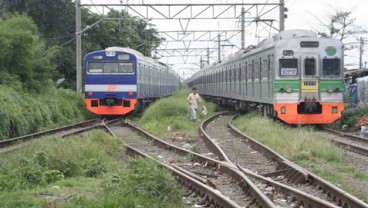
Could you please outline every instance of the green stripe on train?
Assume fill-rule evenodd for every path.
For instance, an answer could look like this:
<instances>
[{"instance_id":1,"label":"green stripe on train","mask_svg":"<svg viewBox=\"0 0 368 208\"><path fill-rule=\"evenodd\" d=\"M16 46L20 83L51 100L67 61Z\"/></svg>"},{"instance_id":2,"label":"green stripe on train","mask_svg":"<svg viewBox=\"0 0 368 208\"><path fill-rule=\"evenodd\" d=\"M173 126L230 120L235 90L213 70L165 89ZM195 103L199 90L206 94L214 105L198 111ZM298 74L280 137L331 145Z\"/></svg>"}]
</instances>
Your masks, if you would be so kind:
<instances>
[{"instance_id":1,"label":"green stripe on train","mask_svg":"<svg viewBox=\"0 0 368 208\"><path fill-rule=\"evenodd\" d=\"M300 80L274 80L274 92L279 92L280 90L280 88L284 88L291 87L293 90L293 92L299 92L300 90Z\"/></svg>"},{"instance_id":2,"label":"green stripe on train","mask_svg":"<svg viewBox=\"0 0 368 208\"><path fill-rule=\"evenodd\" d=\"M327 92L328 87L339 88L340 93L345 91L345 86L343 81L341 80L320 80L320 92Z\"/></svg>"}]
</instances>

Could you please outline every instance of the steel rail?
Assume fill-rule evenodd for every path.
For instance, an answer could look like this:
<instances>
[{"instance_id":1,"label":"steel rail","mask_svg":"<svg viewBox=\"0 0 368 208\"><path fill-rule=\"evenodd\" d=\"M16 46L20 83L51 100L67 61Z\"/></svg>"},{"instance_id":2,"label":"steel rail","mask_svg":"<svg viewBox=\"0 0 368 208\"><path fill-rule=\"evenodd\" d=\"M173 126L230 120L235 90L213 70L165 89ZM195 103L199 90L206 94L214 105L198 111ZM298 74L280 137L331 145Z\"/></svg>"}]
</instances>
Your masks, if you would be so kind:
<instances>
[{"instance_id":1,"label":"steel rail","mask_svg":"<svg viewBox=\"0 0 368 208\"><path fill-rule=\"evenodd\" d=\"M203 140L209 149L218 156L220 160L224 161L231 162L231 161L223 150L215 143L213 141L210 136L209 136L205 130L208 124L222 115L229 113L227 112L221 112L203 121L199 127L198 130L199 135Z\"/></svg>"},{"instance_id":2,"label":"steel rail","mask_svg":"<svg viewBox=\"0 0 368 208\"><path fill-rule=\"evenodd\" d=\"M174 152L181 155L191 155L193 160L201 163L215 167L222 172L230 176L237 181L242 188L244 192L252 196L256 203L261 207L275 207L276 205L265 195L261 192L255 184L236 167L233 163L229 163L225 161L219 161L179 147L178 147L160 139L141 129L127 122L124 122L124 125L152 142L153 144Z\"/></svg>"},{"instance_id":3,"label":"steel rail","mask_svg":"<svg viewBox=\"0 0 368 208\"><path fill-rule=\"evenodd\" d=\"M141 156L139 157L147 158L156 162L171 172L174 177L184 186L188 189L195 192L198 195L205 199L209 203L210 203L217 207L231 208L242 208L240 206L230 199L214 189L206 185L202 182L182 172L155 159L139 150L132 147L127 144L125 144L126 149L126 153L133 157ZM108 133L115 137L117 137L105 123L103 125Z\"/></svg>"},{"instance_id":4,"label":"steel rail","mask_svg":"<svg viewBox=\"0 0 368 208\"><path fill-rule=\"evenodd\" d=\"M287 177L289 181L296 183L308 183L312 184L316 187L323 190L324 193L326 193L331 201L334 202L340 206L346 208L353 208L364 207L368 208L368 204L367 204L348 193L339 188L327 181L303 168L297 165L291 161L285 158L270 148L247 135L239 131L236 127L232 125L232 121L238 116L234 116L229 122L228 125L233 132L235 134L244 140L250 143L252 147L258 151L271 160L276 162L285 164L288 169L291 169L291 171L287 171L295 174L286 174L285 177ZM294 180L298 178L303 178L303 180Z\"/></svg>"},{"instance_id":5,"label":"steel rail","mask_svg":"<svg viewBox=\"0 0 368 208\"><path fill-rule=\"evenodd\" d=\"M82 133L89 130L96 128L101 128L101 124L98 124L92 125L100 120L96 119L92 119L90 120L81 122L74 124L69 125L62 127L56 128L49 130L39 132L22 136L0 141L0 148L3 148L11 146L17 144L32 140L47 136L53 135L59 133L77 128L82 128L75 132L71 132L61 136L66 136L74 134Z\"/></svg>"},{"instance_id":6,"label":"steel rail","mask_svg":"<svg viewBox=\"0 0 368 208\"><path fill-rule=\"evenodd\" d=\"M367 146L362 146L358 144L355 144L347 142L336 140L332 138L329 138L330 140L338 146L348 151L354 152L368 157L368 139L366 139L366 138L350 134L346 134L346 133L335 130L329 128L323 127L321 127L322 130L329 133L340 136L340 137L344 137L352 141L353 142L360 142L366 144Z\"/></svg>"}]
</instances>

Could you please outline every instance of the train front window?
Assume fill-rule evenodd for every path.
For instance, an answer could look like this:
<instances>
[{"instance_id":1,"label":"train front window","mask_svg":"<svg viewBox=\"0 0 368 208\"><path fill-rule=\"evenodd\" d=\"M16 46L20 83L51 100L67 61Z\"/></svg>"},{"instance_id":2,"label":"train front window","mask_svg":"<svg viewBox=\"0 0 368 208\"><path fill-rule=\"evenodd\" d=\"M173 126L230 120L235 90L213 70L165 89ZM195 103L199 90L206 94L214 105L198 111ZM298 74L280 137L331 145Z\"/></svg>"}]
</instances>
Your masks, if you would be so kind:
<instances>
[{"instance_id":1,"label":"train front window","mask_svg":"<svg viewBox=\"0 0 368 208\"><path fill-rule=\"evenodd\" d=\"M316 73L316 60L312 58L306 58L305 60L304 67L305 73L304 71L305 75L306 76L314 76Z\"/></svg>"},{"instance_id":2,"label":"train front window","mask_svg":"<svg viewBox=\"0 0 368 208\"><path fill-rule=\"evenodd\" d=\"M134 67L133 63L129 62L89 62L88 65L88 73L93 74L129 74L134 73Z\"/></svg>"},{"instance_id":3,"label":"train front window","mask_svg":"<svg viewBox=\"0 0 368 208\"><path fill-rule=\"evenodd\" d=\"M326 77L336 77L340 76L341 71L340 64L340 59L324 59L323 62L323 76Z\"/></svg>"},{"instance_id":4,"label":"train front window","mask_svg":"<svg viewBox=\"0 0 368 208\"><path fill-rule=\"evenodd\" d=\"M279 60L280 68L280 75L283 76L297 76L298 74L298 64L297 59L281 59Z\"/></svg>"}]
</instances>

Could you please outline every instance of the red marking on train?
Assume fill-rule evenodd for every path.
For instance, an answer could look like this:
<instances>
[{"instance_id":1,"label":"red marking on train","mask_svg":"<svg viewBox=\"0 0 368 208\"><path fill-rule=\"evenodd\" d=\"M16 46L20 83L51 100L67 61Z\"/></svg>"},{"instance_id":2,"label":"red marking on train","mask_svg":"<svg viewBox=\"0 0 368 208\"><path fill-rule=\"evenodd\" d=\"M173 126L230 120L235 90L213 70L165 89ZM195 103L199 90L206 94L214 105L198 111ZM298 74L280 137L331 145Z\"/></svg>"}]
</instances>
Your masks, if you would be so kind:
<instances>
[{"instance_id":1,"label":"red marking on train","mask_svg":"<svg viewBox=\"0 0 368 208\"><path fill-rule=\"evenodd\" d=\"M115 92L116 89L116 85L108 85L108 87L107 91L110 92Z\"/></svg>"}]
</instances>

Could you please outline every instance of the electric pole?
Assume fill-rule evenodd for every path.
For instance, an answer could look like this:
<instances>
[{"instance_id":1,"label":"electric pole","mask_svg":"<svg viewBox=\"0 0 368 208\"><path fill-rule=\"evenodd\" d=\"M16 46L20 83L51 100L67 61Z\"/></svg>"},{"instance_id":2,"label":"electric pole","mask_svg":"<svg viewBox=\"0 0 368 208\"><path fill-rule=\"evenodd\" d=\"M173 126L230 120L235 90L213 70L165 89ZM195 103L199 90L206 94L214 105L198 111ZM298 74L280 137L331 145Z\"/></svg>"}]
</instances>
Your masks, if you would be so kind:
<instances>
[{"instance_id":1,"label":"electric pole","mask_svg":"<svg viewBox=\"0 0 368 208\"><path fill-rule=\"evenodd\" d=\"M280 33L282 31L284 31L285 27L285 16L284 11L285 13L285 7L284 0L280 0L280 5L279 9L280 7L279 22L279 29Z\"/></svg>"},{"instance_id":2,"label":"electric pole","mask_svg":"<svg viewBox=\"0 0 368 208\"><path fill-rule=\"evenodd\" d=\"M359 69L363 69L363 60L362 60L363 58L364 42L362 37L360 37L360 46L359 61Z\"/></svg>"},{"instance_id":3,"label":"electric pole","mask_svg":"<svg viewBox=\"0 0 368 208\"><path fill-rule=\"evenodd\" d=\"M221 60L221 36L222 35L218 34L218 61L220 64Z\"/></svg>"},{"instance_id":4,"label":"electric pole","mask_svg":"<svg viewBox=\"0 0 368 208\"><path fill-rule=\"evenodd\" d=\"M245 11L244 7L242 7L241 12L241 49L244 49L245 47Z\"/></svg>"},{"instance_id":5,"label":"electric pole","mask_svg":"<svg viewBox=\"0 0 368 208\"><path fill-rule=\"evenodd\" d=\"M78 93L82 93L82 48L81 26L81 15L80 0L75 0L76 14L76 90Z\"/></svg>"},{"instance_id":6,"label":"electric pole","mask_svg":"<svg viewBox=\"0 0 368 208\"><path fill-rule=\"evenodd\" d=\"M211 64L210 63L210 51L208 47L207 49L207 65Z\"/></svg>"}]
</instances>

